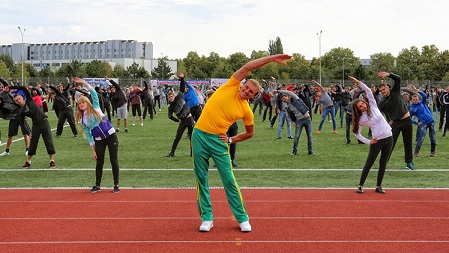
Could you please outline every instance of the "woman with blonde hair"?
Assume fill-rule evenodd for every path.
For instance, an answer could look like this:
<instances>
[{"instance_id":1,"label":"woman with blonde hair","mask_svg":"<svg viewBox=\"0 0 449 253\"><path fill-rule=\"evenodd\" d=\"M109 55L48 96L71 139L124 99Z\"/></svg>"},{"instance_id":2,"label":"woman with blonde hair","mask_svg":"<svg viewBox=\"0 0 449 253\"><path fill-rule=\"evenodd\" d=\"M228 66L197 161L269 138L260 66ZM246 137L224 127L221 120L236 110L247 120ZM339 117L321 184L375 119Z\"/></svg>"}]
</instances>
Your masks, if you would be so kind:
<instances>
[{"instance_id":1,"label":"woman with blonde hair","mask_svg":"<svg viewBox=\"0 0 449 253\"><path fill-rule=\"evenodd\" d=\"M111 165L113 174L114 186L113 192L116 193L120 192L119 185L119 174L118 151L118 139L115 133L115 129L112 124L103 113L100 108L98 93L86 81L77 77L72 80L79 85L82 85L91 92L92 104L86 96L79 97L75 120L76 119L77 124L81 125L81 131L88 140L93 153L93 156L96 161L96 183L89 192L94 193L99 192L102 178L105 153L106 147L108 147Z\"/></svg>"},{"instance_id":2,"label":"woman with blonde hair","mask_svg":"<svg viewBox=\"0 0 449 253\"><path fill-rule=\"evenodd\" d=\"M385 192L381 186L386 168L386 166L389 160L393 146L393 142L392 131L390 126L378 108L377 104L371 89L362 82L351 76L348 78L363 90L365 91L368 101L360 99L355 99L352 103L352 113L353 127L352 131L359 140L364 143L370 145L369 153L362 172L358 189L357 190L358 193L363 193L363 186L371 168L380 152L381 155L379 161L379 166L377 179L377 183L375 191L379 193L385 194ZM372 138L370 141L361 135L362 126L368 126L372 131Z\"/></svg>"}]
</instances>

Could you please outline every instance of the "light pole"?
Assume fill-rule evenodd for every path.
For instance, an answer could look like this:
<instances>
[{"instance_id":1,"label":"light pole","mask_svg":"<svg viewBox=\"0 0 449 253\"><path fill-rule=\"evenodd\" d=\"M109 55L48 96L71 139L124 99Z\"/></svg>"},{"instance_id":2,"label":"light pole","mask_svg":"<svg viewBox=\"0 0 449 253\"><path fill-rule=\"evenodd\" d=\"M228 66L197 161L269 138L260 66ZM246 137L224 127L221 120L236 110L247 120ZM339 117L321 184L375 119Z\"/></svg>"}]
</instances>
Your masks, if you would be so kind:
<instances>
[{"instance_id":1,"label":"light pole","mask_svg":"<svg viewBox=\"0 0 449 253\"><path fill-rule=\"evenodd\" d=\"M164 65L163 62L163 55L161 52L161 71L162 69L161 74L161 80L163 80Z\"/></svg>"},{"instance_id":2,"label":"light pole","mask_svg":"<svg viewBox=\"0 0 449 253\"><path fill-rule=\"evenodd\" d=\"M18 26L18 28L21 34L22 39L21 52L22 50L21 55L21 70L22 74L21 72L22 77L21 75L22 81L21 79L21 84L24 85L24 60L23 58L24 56L24 52L23 48L24 50L23 40L24 34L26 30L27 29L23 29L23 32L20 26Z\"/></svg>"},{"instance_id":3,"label":"light pole","mask_svg":"<svg viewBox=\"0 0 449 253\"><path fill-rule=\"evenodd\" d=\"M344 64L345 58L343 58L343 63L342 78L342 85L344 88L344 83L345 77L344 72L345 74L344 69Z\"/></svg>"},{"instance_id":4,"label":"light pole","mask_svg":"<svg viewBox=\"0 0 449 253\"><path fill-rule=\"evenodd\" d=\"M319 82L321 85L322 80L321 79L322 75L321 60L321 39L322 31L321 29L319 33L316 33L319 39Z\"/></svg>"}]
</instances>

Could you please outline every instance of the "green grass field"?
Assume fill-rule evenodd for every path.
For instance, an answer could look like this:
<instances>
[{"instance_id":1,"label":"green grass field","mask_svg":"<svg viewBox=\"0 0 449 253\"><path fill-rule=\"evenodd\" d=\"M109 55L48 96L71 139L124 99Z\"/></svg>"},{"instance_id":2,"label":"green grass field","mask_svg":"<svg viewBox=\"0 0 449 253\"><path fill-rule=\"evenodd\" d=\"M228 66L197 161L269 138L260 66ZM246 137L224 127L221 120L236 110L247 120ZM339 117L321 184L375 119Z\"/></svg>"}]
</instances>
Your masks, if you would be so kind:
<instances>
[{"instance_id":1,"label":"green grass field","mask_svg":"<svg viewBox=\"0 0 449 253\"><path fill-rule=\"evenodd\" d=\"M277 125L270 130L268 121L262 122L262 117L255 113L255 136L251 139L237 144L237 167L234 172L241 187L334 187L341 188L356 187L368 152L368 145L358 144L354 136L351 136L352 144L346 146L345 128L340 128L339 118L337 122L339 134L332 134L332 123L325 121L321 135L313 134L315 156L307 155L306 135L304 130L299 142L298 155L290 156L293 140L287 138L287 131L285 127L281 140L277 140ZM129 119L129 133L119 132L120 187L194 187L192 159L189 155L189 146L188 139L183 138L180 142L174 158L165 157L169 152L178 125L167 118L167 111L164 107L152 120L146 119L142 128L137 121L135 126L131 126L132 115ZM42 139L39 144L37 155L33 157L32 166L28 169L21 169L22 165L26 160L23 140L18 140L12 144L9 156L0 157L0 188L31 187L89 187L93 185L95 177L94 171L95 163L86 139L81 136L74 138L69 127L65 127L62 137L53 139L57 152L55 156L56 169L49 169L49 160ZM430 157L430 143L427 136L419 156L414 159L416 171L407 171L405 167L401 137L391 157L384 180L384 188L420 187L429 188L448 188L449 168L447 163L448 149L448 140L441 137L442 133L437 131L437 157ZM8 121L0 120L1 140L0 151L4 151L8 130ZM112 174L107 156L102 186L112 186ZM220 178L211 161L210 186L221 186ZM374 188L377 170L376 162L364 186ZM54 112L48 112L51 128L56 128L56 117ZM320 115L313 115L313 127L316 131L320 119ZM239 120L240 133L245 129Z\"/></svg>"}]
</instances>

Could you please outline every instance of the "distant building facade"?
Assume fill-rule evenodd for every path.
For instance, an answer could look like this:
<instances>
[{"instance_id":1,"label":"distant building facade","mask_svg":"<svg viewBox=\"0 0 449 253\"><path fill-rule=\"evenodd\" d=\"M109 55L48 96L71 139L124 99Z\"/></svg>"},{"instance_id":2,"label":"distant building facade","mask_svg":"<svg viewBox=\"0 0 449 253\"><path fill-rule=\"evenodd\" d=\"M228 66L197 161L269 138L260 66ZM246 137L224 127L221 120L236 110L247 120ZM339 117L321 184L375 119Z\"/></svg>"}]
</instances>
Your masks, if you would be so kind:
<instances>
[{"instance_id":1,"label":"distant building facade","mask_svg":"<svg viewBox=\"0 0 449 253\"><path fill-rule=\"evenodd\" d=\"M154 59L153 52L153 46L152 42L138 42L134 40L107 40L105 41L81 42L51 43L36 44L24 43L15 43L11 45L0 45L0 55L5 54L11 56L15 64L19 64L21 60L21 55L24 54L24 62L29 63L38 71L47 67L54 71L67 64L70 64L74 59L83 63L87 63L96 60L108 62L113 69L117 65L122 65L125 69L135 63L143 67L150 73L158 64L158 59ZM173 73L177 73L177 61L168 60L166 64L171 68Z\"/></svg>"}]
</instances>

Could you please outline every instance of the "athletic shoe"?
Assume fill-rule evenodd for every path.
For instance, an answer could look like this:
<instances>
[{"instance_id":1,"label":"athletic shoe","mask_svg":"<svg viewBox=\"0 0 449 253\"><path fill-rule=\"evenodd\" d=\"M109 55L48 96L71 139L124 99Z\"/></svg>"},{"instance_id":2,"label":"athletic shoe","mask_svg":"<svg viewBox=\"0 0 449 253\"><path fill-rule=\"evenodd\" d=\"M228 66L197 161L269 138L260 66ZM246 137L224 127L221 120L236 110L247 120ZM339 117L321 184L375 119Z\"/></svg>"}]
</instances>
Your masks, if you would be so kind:
<instances>
[{"instance_id":1,"label":"athletic shoe","mask_svg":"<svg viewBox=\"0 0 449 253\"><path fill-rule=\"evenodd\" d=\"M237 165L235 159L231 161L232 165L232 167L235 167L233 168L237 167Z\"/></svg>"},{"instance_id":2,"label":"athletic shoe","mask_svg":"<svg viewBox=\"0 0 449 253\"><path fill-rule=\"evenodd\" d=\"M363 194L364 193L363 188L362 186L359 186L357 190L357 193Z\"/></svg>"},{"instance_id":3,"label":"athletic shoe","mask_svg":"<svg viewBox=\"0 0 449 253\"><path fill-rule=\"evenodd\" d=\"M142 123L139 125L143 127L143 123Z\"/></svg>"},{"instance_id":4,"label":"athletic shoe","mask_svg":"<svg viewBox=\"0 0 449 253\"><path fill-rule=\"evenodd\" d=\"M55 168L55 162L54 161L50 161L50 168Z\"/></svg>"},{"instance_id":5,"label":"athletic shoe","mask_svg":"<svg viewBox=\"0 0 449 253\"><path fill-rule=\"evenodd\" d=\"M132 126L135 126L135 123L132 123Z\"/></svg>"},{"instance_id":6,"label":"athletic shoe","mask_svg":"<svg viewBox=\"0 0 449 253\"><path fill-rule=\"evenodd\" d=\"M118 133L120 132L120 129L118 128L115 129L117 134Z\"/></svg>"},{"instance_id":7,"label":"athletic shoe","mask_svg":"<svg viewBox=\"0 0 449 253\"><path fill-rule=\"evenodd\" d=\"M430 155L430 157L435 157L436 156L435 152L431 152Z\"/></svg>"},{"instance_id":8,"label":"athletic shoe","mask_svg":"<svg viewBox=\"0 0 449 253\"><path fill-rule=\"evenodd\" d=\"M96 186L93 186L91 190L89 191L92 193L96 193L100 191L100 187Z\"/></svg>"},{"instance_id":9,"label":"athletic shoe","mask_svg":"<svg viewBox=\"0 0 449 253\"><path fill-rule=\"evenodd\" d=\"M251 232L252 229L250 224L249 221L245 221L245 222L240 223L240 225L239 225L241 229L242 232Z\"/></svg>"},{"instance_id":10,"label":"athletic shoe","mask_svg":"<svg viewBox=\"0 0 449 253\"><path fill-rule=\"evenodd\" d=\"M55 134L56 139L57 138L61 137L61 135Z\"/></svg>"},{"instance_id":11,"label":"athletic shoe","mask_svg":"<svg viewBox=\"0 0 449 253\"><path fill-rule=\"evenodd\" d=\"M209 232L212 227L213 227L213 221L203 221L199 229L200 232Z\"/></svg>"},{"instance_id":12,"label":"athletic shoe","mask_svg":"<svg viewBox=\"0 0 449 253\"><path fill-rule=\"evenodd\" d=\"M290 136L288 136L288 139L294 139L294 137Z\"/></svg>"},{"instance_id":13,"label":"athletic shoe","mask_svg":"<svg viewBox=\"0 0 449 253\"><path fill-rule=\"evenodd\" d=\"M114 193L119 193L120 191L119 187L117 184L115 187L114 185L113 192Z\"/></svg>"},{"instance_id":14,"label":"athletic shoe","mask_svg":"<svg viewBox=\"0 0 449 253\"><path fill-rule=\"evenodd\" d=\"M0 156L1 158L1 156L5 156L10 155L8 154L10 153L5 151L1 153Z\"/></svg>"},{"instance_id":15,"label":"athletic shoe","mask_svg":"<svg viewBox=\"0 0 449 253\"><path fill-rule=\"evenodd\" d=\"M125 129L125 133L128 133L128 129L126 127Z\"/></svg>"},{"instance_id":16,"label":"athletic shoe","mask_svg":"<svg viewBox=\"0 0 449 253\"><path fill-rule=\"evenodd\" d=\"M385 191L381 188L383 187L378 186L380 187L376 187L375 192L382 193L380 194L385 194Z\"/></svg>"},{"instance_id":17,"label":"athletic shoe","mask_svg":"<svg viewBox=\"0 0 449 253\"><path fill-rule=\"evenodd\" d=\"M174 157L174 153L170 152L167 156L166 154L166 157Z\"/></svg>"},{"instance_id":18,"label":"athletic shoe","mask_svg":"<svg viewBox=\"0 0 449 253\"><path fill-rule=\"evenodd\" d=\"M334 134L338 134L338 131L336 130L333 131Z\"/></svg>"},{"instance_id":19,"label":"athletic shoe","mask_svg":"<svg viewBox=\"0 0 449 253\"><path fill-rule=\"evenodd\" d=\"M410 170L414 170L414 166L413 162L409 162L408 164L407 162L406 169Z\"/></svg>"},{"instance_id":20,"label":"athletic shoe","mask_svg":"<svg viewBox=\"0 0 449 253\"><path fill-rule=\"evenodd\" d=\"M28 168L32 165L28 162L25 162L23 166L21 167L24 168Z\"/></svg>"},{"instance_id":21,"label":"athletic shoe","mask_svg":"<svg viewBox=\"0 0 449 253\"><path fill-rule=\"evenodd\" d=\"M312 151L308 151L308 155L314 155L316 154Z\"/></svg>"},{"instance_id":22,"label":"athletic shoe","mask_svg":"<svg viewBox=\"0 0 449 253\"><path fill-rule=\"evenodd\" d=\"M292 151L291 154L293 156L297 154L297 151Z\"/></svg>"},{"instance_id":23,"label":"athletic shoe","mask_svg":"<svg viewBox=\"0 0 449 253\"><path fill-rule=\"evenodd\" d=\"M415 152L414 155L416 157L420 156L419 155L419 152Z\"/></svg>"},{"instance_id":24,"label":"athletic shoe","mask_svg":"<svg viewBox=\"0 0 449 253\"><path fill-rule=\"evenodd\" d=\"M317 130L316 133L316 134L320 134L321 132L321 130Z\"/></svg>"}]
</instances>

